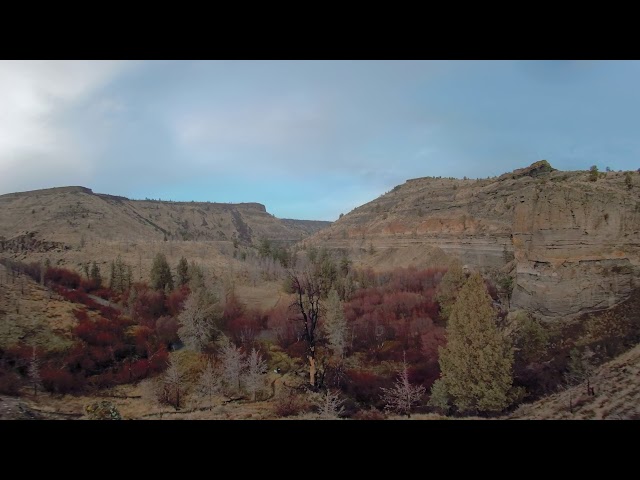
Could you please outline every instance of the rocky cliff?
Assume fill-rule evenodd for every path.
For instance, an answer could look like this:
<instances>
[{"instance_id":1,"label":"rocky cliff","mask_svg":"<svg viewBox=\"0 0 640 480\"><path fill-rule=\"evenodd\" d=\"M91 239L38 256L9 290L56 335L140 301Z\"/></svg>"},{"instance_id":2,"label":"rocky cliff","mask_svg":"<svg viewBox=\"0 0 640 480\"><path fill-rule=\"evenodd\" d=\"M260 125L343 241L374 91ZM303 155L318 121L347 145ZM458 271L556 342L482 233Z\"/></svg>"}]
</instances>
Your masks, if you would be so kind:
<instances>
[{"instance_id":1,"label":"rocky cliff","mask_svg":"<svg viewBox=\"0 0 640 480\"><path fill-rule=\"evenodd\" d=\"M374 258L382 258L387 250L402 260L393 264L422 263L409 260L416 257L401 253L427 247L459 258L471 267L507 271L514 279L511 309L524 308L548 317L565 316L612 306L627 297L632 289L640 286L640 177L638 173L609 172L600 174L598 181L590 181L590 174L584 171L564 172L555 170L545 161L490 179L464 180L426 177L410 180L377 199L354 210L309 240L329 247L364 252L368 249L375 250Z\"/></svg>"}]
</instances>

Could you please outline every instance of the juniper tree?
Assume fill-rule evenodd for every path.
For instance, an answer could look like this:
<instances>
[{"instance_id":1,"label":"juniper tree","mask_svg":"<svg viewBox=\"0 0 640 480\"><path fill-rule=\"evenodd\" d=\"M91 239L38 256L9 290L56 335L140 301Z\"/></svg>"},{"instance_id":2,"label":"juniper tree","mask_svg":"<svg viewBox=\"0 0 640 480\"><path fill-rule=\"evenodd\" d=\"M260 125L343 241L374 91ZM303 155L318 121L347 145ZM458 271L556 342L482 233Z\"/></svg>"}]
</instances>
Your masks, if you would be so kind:
<instances>
[{"instance_id":1,"label":"juniper tree","mask_svg":"<svg viewBox=\"0 0 640 480\"><path fill-rule=\"evenodd\" d=\"M95 284L97 288L101 288L102 280L99 267L98 266L95 261L93 261L90 273L90 277L91 279Z\"/></svg>"},{"instance_id":2,"label":"juniper tree","mask_svg":"<svg viewBox=\"0 0 640 480\"><path fill-rule=\"evenodd\" d=\"M460 290L466 282L467 278L460 264L456 261L450 265L448 270L443 277L437 289L436 298L440 306L441 316L446 320L448 319L452 308L455 303Z\"/></svg>"},{"instance_id":3,"label":"juniper tree","mask_svg":"<svg viewBox=\"0 0 640 480\"><path fill-rule=\"evenodd\" d=\"M189 266L187 261L185 257L181 257L176 269L177 278L177 282L179 286L183 286L188 284L190 279L189 270Z\"/></svg>"},{"instance_id":4,"label":"juniper tree","mask_svg":"<svg viewBox=\"0 0 640 480\"><path fill-rule=\"evenodd\" d=\"M437 388L444 388L460 412L499 412L509 405L513 379L512 375L513 349L508 338L497 328L496 314L480 273L475 273L467 281L460 291L457 301L452 308L446 331L447 341L446 347L440 347L439 361L441 369L441 384Z\"/></svg>"},{"instance_id":5,"label":"juniper tree","mask_svg":"<svg viewBox=\"0 0 640 480\"><path fill-rule=\"evenodd\" d=\"M156 290L164 290L167 288L173 291L174 285L171 271L164 253L157 253L153 261L150 274L151 287Z\"/></svg>"}]
</instances>

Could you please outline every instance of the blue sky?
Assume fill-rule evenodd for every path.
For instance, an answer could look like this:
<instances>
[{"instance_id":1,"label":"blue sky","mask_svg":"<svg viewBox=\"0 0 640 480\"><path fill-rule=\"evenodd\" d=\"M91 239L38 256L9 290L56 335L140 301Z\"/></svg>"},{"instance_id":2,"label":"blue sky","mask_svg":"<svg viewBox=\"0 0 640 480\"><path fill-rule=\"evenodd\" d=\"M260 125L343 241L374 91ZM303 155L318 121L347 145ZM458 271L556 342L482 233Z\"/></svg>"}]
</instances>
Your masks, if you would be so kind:
<instances>
[{"instance_id":1,"label":"blue sky","mask_svg":"<svg viewBox=\"0 0 640 480\"><path fill-rule=\"evenodd\" d=\"M428 176L483 177L500 174L545 158L561 170L587 170L592 164L617 170L640 169L640 61L277 61L57 61L33 62L0 61L0 193L79 184L100 192L139 198L228 202L258 201L277 217L332 220L412 177Z\"/></svg>"}]
</instances>

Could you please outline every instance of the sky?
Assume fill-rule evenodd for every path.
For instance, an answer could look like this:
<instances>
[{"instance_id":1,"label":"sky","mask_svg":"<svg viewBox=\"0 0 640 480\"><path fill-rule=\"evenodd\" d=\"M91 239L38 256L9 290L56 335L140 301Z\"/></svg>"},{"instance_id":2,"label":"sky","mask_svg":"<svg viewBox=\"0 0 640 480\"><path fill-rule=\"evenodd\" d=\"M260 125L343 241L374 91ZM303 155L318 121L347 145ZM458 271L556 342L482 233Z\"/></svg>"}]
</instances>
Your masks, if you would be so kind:
<instances>
[{"instance_id":1,"label":"sky","mask_svg":"<svg viewBox=\"0 0 640 480\"><path fill-rule=\"evenodd\" d=\"M411 178L434 176L483 178L504 173L544 159L560 170L587 170L591 165L618 170L640 169L640 61L0 61L0 194L59 186L82 185L95 191L139 199L149 198L178 201L261 202L278 218L333 220Z\"/></svg>"}]
</instances>

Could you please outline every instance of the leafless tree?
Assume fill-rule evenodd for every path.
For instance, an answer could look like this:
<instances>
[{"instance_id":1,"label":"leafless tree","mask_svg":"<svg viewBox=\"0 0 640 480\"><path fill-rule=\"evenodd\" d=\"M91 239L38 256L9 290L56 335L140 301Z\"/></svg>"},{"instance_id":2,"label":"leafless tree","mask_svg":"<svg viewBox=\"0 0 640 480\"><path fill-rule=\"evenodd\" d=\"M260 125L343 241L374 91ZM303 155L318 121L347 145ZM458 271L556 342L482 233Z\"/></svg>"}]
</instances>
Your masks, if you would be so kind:
<instances>
[{"instance_id":1,"label":"leafless tree","mask_svg":"<svg viewBox=\"0 0 640 480\"><path fill-rule=\"evenodd\" d=\"M344 411L344 400L340 398L339 393L340 392L328 390L313 403L318 407L320 418L325 419L337 419Z\"/></svg>"},{"instance_id":2,"label":"leafless tree","mask_svg":"<svg viewBox=\"0 0 640 480\"><path fill-rule=\"evenodd\" d=\"M258 351L254 348L253 348L247 360L246 365L247 367L244 381L247 391L252 395L252 401L256 401L257 392L260 391L264 388L265 380L264 374L267 369L266 363Z\"/></svg>"},{"instance_id":3,"label":"leafless tree","mask_svg":"<svg viewBox=\"0 0 640 480\"><path fill-rule=\"evenodd\" d=\"M170 403L172 396L175 398L174 408L178 410L180 406L180 395L182 390L183 378L183 372L178 360L172 356L168 361L168 366L164 374L165 397Z\"/></svg>"},{"instance_id":4,"label":"leafless tree","mask_svg":"<svg viewBox=\"0 0 640 480\"><path fill-rule=\"evenodd\" d=\"M229 340L225 339L222 343L220 358L222 365L222 377L227 388L232 391L239 391L241 388L241 378L246 364L245 359L245 354Z\"/></svg>"},{"instance_id":5,"label":"leafless tree","mask_svg":"<svg viewBox=\"0 0 640 480\"><path fill-rule=\"evenodd\" d=\"M300 315L303 324L302 337L306 344L307 350L306 354L309 364L309 380L311 387L315 387L316 381L316 328L322 313L321 298L321 294L323 290L323 279L319 276L312 275L308 269L304 273L298 274L289 271L289 277L292 288L296 296L294 301L290 307Z\"/></svg>"},{"instance_id":6,"label":"leafless tree","mask_svg":"<svg viewBox=\"0 0 640 480\"><path fill-rule=\"evenodd\" d=\"M342 358L344 355L347 337L347 326L342 306L337 291L333 288L328 296L326 317L323 323L323 329L331 349L336 358Z\"/></svg>"},{"instance_id":7,"label":"leafless tree","mask_svg":"<svg viewBox=\"0 0 640 480\"><path fill-rule=\"evenodd\" d=\"M28 374L29 382L34 389L34 395L38 396L37 395L37 390L41 385L40 366L40 362L38 356L37 356L35 347L34 346L32 357L28 369Z\"/></svg>"},{"instance_id":8,"label":"leafless tree","mask_svg":"<svg viewBox=\"0 0 640 480\"><path fill-rule=\"evenodd\" d=\"M186 348L196 351L201 351L204 346L211 340L215 328L214 324L217 313L218 313L217 302L211 300L210 296L205 295L202 290L198 290L190 295L185 302L183 309L178 318L180 325L178 331L178 335Z\"/></svg>"},{"instance_id":9,"label":"leafless tree","mask_svg":"<svg viewBox=\"0 0 640 480\"><path fill-rule=\"evenodd\" d=\"M425 393L425 388L422 386L415 386L410 384L408 376L408 366L406 362L406 354L403 360L402 369L393 387L388 389L382 387L383 395L383 399L385 402L385 409L394 411L401 414L406 414L409 419L412 407L418 403Z\"/></svg>"},{"instance_id":10,"label":"leafless tree","mask_svg":"<svg viewBox=\"0 0 640 480\"><path fill-rule=\"evenodd\" d=\"M214 394L215 394L220 390L221 382L221 378L219 372L215 369L213 364L209 358L206 365L199 378L196 392L199 397L208 397L209 401L209 408L211 411L213 404L212 399Z\"/></svg>"}]
</instances>

